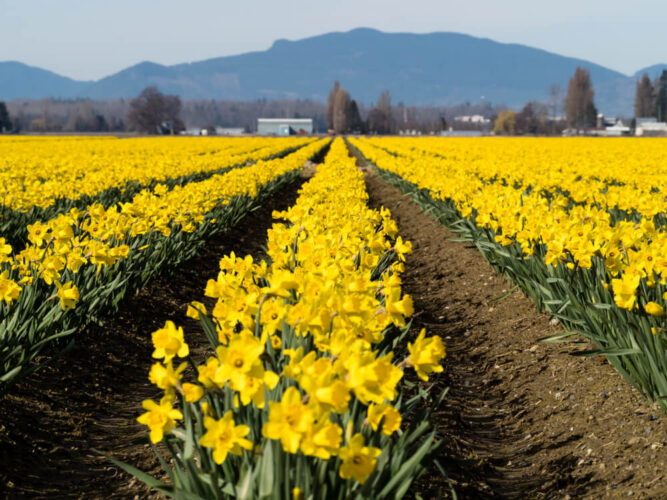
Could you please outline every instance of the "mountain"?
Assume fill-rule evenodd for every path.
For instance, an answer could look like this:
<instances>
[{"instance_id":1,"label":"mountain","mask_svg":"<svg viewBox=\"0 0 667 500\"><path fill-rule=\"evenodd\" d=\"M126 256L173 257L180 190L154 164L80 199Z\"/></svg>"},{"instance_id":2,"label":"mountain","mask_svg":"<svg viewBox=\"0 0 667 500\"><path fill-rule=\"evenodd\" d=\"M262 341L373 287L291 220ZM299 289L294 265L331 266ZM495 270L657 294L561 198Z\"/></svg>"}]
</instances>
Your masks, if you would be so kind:
<instances>
[{"instance_id":1,"label":"mountain","mask_svg":"<svg viewBox=\"0 0 667 500\"><path fill-rule=\"evenodd\" d=\"M638 79L642 77L644 73L647 73L651 79L657 78L661 75L664 70L667 70L667 64L658 64L654 65L638 70L633 76Z\"/></svg>"},{"instance_id":2,"label":"mountain","mask_svg":"<svg viewBox=\"0 0 667 500\"><path fill-rule=\"evenodd\" d=\"M307 98L324 101L334 80L338 79L354 98L366 103L374 102L382 90L389 89L395 103L454 105L467 101L478 102L482 99L515 107L524 105L528 100L545 100L550 84L559 83L564 90L577 65L588 67L594 82L601 83L627 78L622 74L583 60L568 58L522 45L501 43L456 33L408 34L404 33L383 33L374 29L362 28L343 33L330 33L297 41L277 40L269 50L172 66L143 63L103 79L85 90L81 95L92 99L134 96L146 85L156 85L164 92L175 93L185 98L247 99L268 98Z\"/></svg>"},{"instance_id":3,"label":"mountain","mask_svg":"<svg viewBox=\"0 0 667 500\"><path fill-rule=\"evenodd\" d=\"M18 72L5 69L8 63L0 63L0 98L57 96L105 99L136 96L145 86L156 85L162 92L176 94L186 99L223 99L240 100L296 98L324 101L334 80L339 80L355 99L368 104L375 101L382 90L389 89L394 103L447 105L485 101L517 108L532 100L546 101L550 85L559 83L563 94L577 66L585 67L590 71L596 93L596 104L607 115L632 114L635 78L584 60L567 57L519 44L506 44L462 34L442 32L426 34L385 33L366 27L344 32L335 32L294 41L278 40L267 50L170 66L144 62L94 82L78 82L41 70L41 74L25 74L22 84Z\"/></svg>"},{"instance_id":4,"label":"mountain","mask_svg":"<svg viewBox=\"0 0 667 500\"><path fill-rule=\"evenodd\" d=\"M57 74L50 71L30 66L19 62L11 61L7 62L0 62L0 98L7 100L19 98L37 98L46 97L73 98L77 96L87 88L91 82L77 81Z\"/></svg>"}]
</instances>

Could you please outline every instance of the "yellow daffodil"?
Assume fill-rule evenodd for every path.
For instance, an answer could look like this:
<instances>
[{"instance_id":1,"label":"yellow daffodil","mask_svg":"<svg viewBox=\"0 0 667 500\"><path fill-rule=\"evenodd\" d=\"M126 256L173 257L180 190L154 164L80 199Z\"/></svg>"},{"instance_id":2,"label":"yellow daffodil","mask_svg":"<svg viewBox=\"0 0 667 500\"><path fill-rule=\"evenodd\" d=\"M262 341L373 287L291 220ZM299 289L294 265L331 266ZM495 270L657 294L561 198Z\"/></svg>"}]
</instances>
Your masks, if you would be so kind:
<instances>
[{"instance_id":1,"label":"yellow daffodil","mask_svg":"<svg viewBox=\"0 0 667 500\"><path fill-rule=\"evenodd\" d=\"M364 437L360 434L355 434L350 440L347 446L342 447L339 452L339 456L342 462L339 472L341 478L345 479L352 478L362 484L367 480L368 476L374 472L377 462L377 458L381 452L380 448L364 446Z\"/></svg>"},{"instance_id":2,"label":"yellow daffodil","mask_svg":"<svg viewBox=\"0 0 667 500\"><path fill-rule=\"evenodd\" d=\"M229 453L240 455L242 449L251 450L253 446L251 441L244 439L250 431L249 427L245 425L235 425L232 411L227 411L221 419L217 420L207 415L204 419L204 425L206 429L206 433L200 439L200 444L205 447L212 448L214 461L218 464L223 463Z\"/></svg>"},{"instance_id":3,"label":"yellow daffodil","mask_svg":"<svg viewBox=\"0 0 667 500\"><path fill-rule=\"evenodd\" d=\"M399 429L402 419L399 411L394 407L387 403L384 403L379 405L373 404L368 407L368 420L373 430L377 431L383 418L384 418L381 432L386 435L390 435L394 432Z\"/></svg>"},{"instance_id":4,"label":"yellow daffodil","mask_svg":"<svg viewBox=\"0 0 667 500\"><path fill-rule=\"evenodd\" d=\"M419 377L427 382L429 374L436 372L442 372L443 368L440 363L446 354L444 344L439 336L425 337L426 333L423 328L414 343L408 343L408 349L410 353L409 361Z\"/></svg>"},{"instance_id":5,"label":"yellow daffodil","mask_svg":"<svg viewBox=\"0 0 667 500\"><path fill-rule=\"evenodd\" d=\"M166 362L170 361L174 356L185 357L189 355L189 347L184 341L184 335L182 327L177 328L173 322L169 320L165 322L165 326L152 334L152 341L155 348L153 353L153 357L159 359L164 358Z\"/></svg>"},{"instance_id":6,"label":"yellow daffodil","mask_svg":"<svg viewBox=\"0 0 667 500\"><path fill-rule=\"evenodd\" d=\"M159 405L151 400L144 400L142 404L144 409L148 411L137 418L138 422L148 426L150 430L150 438L152 443L156 443L162 440L165 433L169 433L176 425L175 421L184 418L180 411L173 408L173 399L169 396L164 396L161 400Z\"/></svg>"},{"instance_id":7,"label":"yellow daffodil","mask_svg":"<svg viewBox=\"0 0 667 500\"><path fill-rule=\"evenodd\" d=\"M665 314L664 308L660 305L655 302L651 301L647 302L644 308L647 313L653 316L660 317L664 316Z\"/></svg>"},{"instance_id":8,"label":"yellow daffodil","mask_svg":"<svg viewBox=\"0 0 667 500\"><path fill-rule=\"evenodd\" d=\"M57 295L60 301L61 308L64 310L70 309L74 309L76 306L76 304L80 297L78 287L71 282L71 281L64 284L60 284L56 279L55 284L58 290Z\"/></svg>"},{"instance_id":9,"label":"yellow daffodil","mask_svg":"<svg viewBox=\"0 0 667 500\"><path fill-rule=\"evenodd\" d=\"M298 390L294 387L290 387L284 392L280 402L269 402L269 420L262 426L262 435L269 439L280 440L285 451L294 454L299 450L300 443L312 425L314 418L313 414L307 406L301 402L301 396Z\"/></svg>"}]
</instances>

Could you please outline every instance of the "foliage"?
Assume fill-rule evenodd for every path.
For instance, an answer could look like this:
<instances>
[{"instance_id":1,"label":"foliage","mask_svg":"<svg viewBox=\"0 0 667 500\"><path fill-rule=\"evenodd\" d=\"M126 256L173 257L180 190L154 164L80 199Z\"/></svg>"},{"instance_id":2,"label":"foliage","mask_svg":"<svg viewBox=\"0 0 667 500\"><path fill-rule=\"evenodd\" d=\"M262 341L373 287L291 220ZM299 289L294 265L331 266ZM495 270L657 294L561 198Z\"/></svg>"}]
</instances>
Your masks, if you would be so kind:
<instances>
[{"instance_id":1,"label":"foliage","mask_svg":"<svg viewBox=\"0 0 667 500\"><path fill-rule=\"evenodd\" d=\"M516 127L517 113L512 110L508 110L500 113L496 119L494 125L494 130L493 130L496 135L514 135L516 131Z\"/></svg>"}]
</instances>

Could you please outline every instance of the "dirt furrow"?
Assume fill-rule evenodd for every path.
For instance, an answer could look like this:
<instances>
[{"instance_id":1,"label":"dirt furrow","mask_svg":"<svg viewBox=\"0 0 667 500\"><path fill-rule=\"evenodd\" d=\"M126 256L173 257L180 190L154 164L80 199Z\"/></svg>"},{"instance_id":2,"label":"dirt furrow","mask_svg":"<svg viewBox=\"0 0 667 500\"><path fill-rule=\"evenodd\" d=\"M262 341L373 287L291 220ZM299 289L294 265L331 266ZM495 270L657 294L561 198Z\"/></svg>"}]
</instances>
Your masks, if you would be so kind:
<instances>
[{"instance_id":1,"label":"dirt furrow","mask_svg":"<svg viewBox=\"0 0 667 500\"><path fill-rule=\"evenodd\" d=\"M442 407L436 411L434 423L448 443L447 452L440 460L452 479L460 498L614 498L631 496L635 498L667 498L667 439L666 418L656 407L645 402L604 359L583 359L570 356L572 345L536 343L536 339L562 331L547 315L538 313L533 303L519 291L512 291L512 285L494 271L475 248L449 240L456 236L427 215L410 199L377 176L374 169L359 158L359 165L365 172L372 207L389 207L403 237L413 242L413 253L408 257L404 281L405 290L415 299L414 336L423 326L431 333L442 335L447 347L445 371L435 390L449 385L450 391ZM441 498L448 493L446 485L434 471L421 481L415 492L426 498Z\"/></svg>"},{"instance_id":2,"label":"dirt furrow","mask_svg":"<svg viewBox=\"0 0 667 500\"><path fill-rule=\"evenodd\" d=\"M185 316L187 305L192 300L208 301L202 296L207 280L217 275L219 258L232 251L239 255L264 256L267 230L272 224L272 210L286 210L295 200L303 178L269 200L258 210L249 214L238 226L212 240L200 256L182 266L168 276L156 280L127 301L119 313L99 327L91 327L78 338L75 347L65 355L21 384L0 403L0 497L67 498L136 498L153 496L148 489L92 450L99 449L143 470L159 475L160 469L147 442L147 429L135 421L142 411L141 400L148 398L158 398L160 394L147 380L152 350L150 334L169 320L183 326L195 356L204 357L208 349L194 346L192 332L200 332L199 325Z\"/></svg>"}]
</instances>

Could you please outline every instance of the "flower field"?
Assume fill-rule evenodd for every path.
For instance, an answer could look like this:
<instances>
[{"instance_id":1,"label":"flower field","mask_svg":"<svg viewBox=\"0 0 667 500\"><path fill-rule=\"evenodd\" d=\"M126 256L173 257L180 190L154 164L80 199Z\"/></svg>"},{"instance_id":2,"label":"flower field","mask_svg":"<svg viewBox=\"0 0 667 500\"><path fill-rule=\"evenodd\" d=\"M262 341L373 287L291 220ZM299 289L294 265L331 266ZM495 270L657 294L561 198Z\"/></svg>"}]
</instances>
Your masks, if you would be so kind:
<instances>
[{"instance_id":1,"label":"flower field","mask_svg":"<svg viewBox=\"0 0 667 500\"><path fill-rule=\"evenodd\" d=\"M398 137L182 138L38 137L0 137L0 176L4 190L0 208L0 496L52 495L137 497L278 499L463 498L659 497L665 493L667 382L667 154L660 139L628 140Z\"/></svg>"},{"instance_id":2,"label":"flower field","mask_svg":"<svg viewBox=\"0 0 667 500\"><path fill-rule=\"evenodd\" d=\"M2 302L0 308L0 393L19 377L39 368L33 361L46 345L55 342L60 343L86 323L117 306L128 291L140 287L160 271L188 259L212 235L236 223L260 196L277 189L295 175L304 162L316 154L326 141L301 141L302 147L283 157L261 161L173 187L159 183L152 189L143 189L126 202L107 203L95 202L81 208L75 206L46 220L38 220L26 226L27 240L11 246L4 237L0 237L0 291ZM90 193L109 184L99 185L105 174L102 168L96 176L91 174L91 187L84 183L81 192ZM134 160L128 160L126 175L146 180ZM294 141L277 144L260 154L266 155L294 147ZM203 162L196 157L195 166L215 171L220 164ZM73 147L96 148L83 141L70 141ZM256 146L251 139L250 153L242 158L249 162ZM185 171L177 161L176 169L168 174L180 175ZM188 146L186 155L192 155L192 149L182 140L174 145ZM240 161L225 156L222 165ZM27 169L26 179L35 174L33 169ZM161 181L166 176L163 171L156 174ZM8 174L15 175L15 169L7 169ZM124 151L112 153L123 157ZM106 139L103 144L116 142Z\"/></svg>"},{"instance_id":3,"label":"flower field","mask_svg":"<svg viewBox=\"0 0 667 500\"><path fill-rule=\"evenodd\" d=\"M667 326L664 319L667 300L667 169L663 141L655 141L530 140L499 139L481 141L429 139L353 139L351 143L384 172L386 178L412 195L421 204L479 248L488 260L535 300L538 306L562 321L571 331L545 340L553 342L566 340L577 334L588 338L596 348L578 354L603 355L638 389L667 409Z\"/></svg>"},{"instance_id":4,"label":"flower field","mask_svg":"<svg viewBox=\"0 0 667 500\"><path fill-rule=\"evenodd\" d=\"M101 203L106 207L122 201L130 201L140 190L162 184L171 189L174 185L204 179L233 167L282 155L312 140L300 138L275 139L267 138L250 138L204 139L194 141L152 138L119 140L111 137L91 138L63 137L0 137L0 235L19 244L25 239L27 225L38 220L49 219L74 207L83 208L93 203Z\"/></svg>"}]
</instances>

